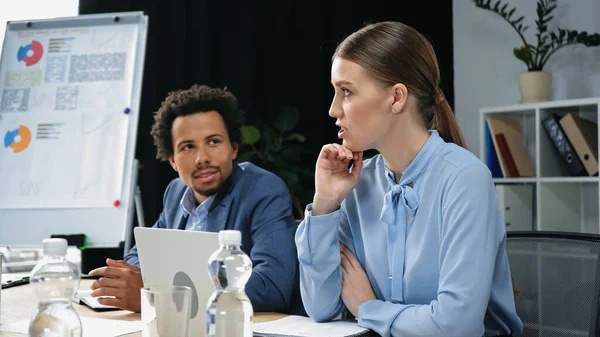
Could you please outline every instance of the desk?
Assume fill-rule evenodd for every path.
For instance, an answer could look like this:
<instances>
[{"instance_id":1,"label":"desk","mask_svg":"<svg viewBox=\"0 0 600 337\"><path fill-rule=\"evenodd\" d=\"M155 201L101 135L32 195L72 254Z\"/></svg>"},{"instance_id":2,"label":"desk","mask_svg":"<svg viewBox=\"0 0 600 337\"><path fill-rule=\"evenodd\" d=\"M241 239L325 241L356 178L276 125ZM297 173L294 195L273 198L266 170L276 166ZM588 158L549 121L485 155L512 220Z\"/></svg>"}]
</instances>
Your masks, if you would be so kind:
<instances>
[{"instance_id":1,"label":"desk","mask_svg":"<svg viewBox=\"0 0 600 337\"><path fill-rule=\"evenodd\" d=\"M29 284L5 289L1 290L1 304L0 323L4 324L32 318L37 314L38 306L38 301ZM100 312L96 312L84 305L79 305L74 303L73 306L80 316L85 317L91 317L107 319L128 320L140 320L140 314L124 310ZM273 313L255 313L254 318L254 322L263 322L278 319L286 316L285 314ZM80 289L89 289L93 281L91 280L81 280L80 285ZM27 335L14 333L0 332L0 337L22 337ZM128 336L141 336L141 332L125 335Z\"/></svg>"}]
</instances>

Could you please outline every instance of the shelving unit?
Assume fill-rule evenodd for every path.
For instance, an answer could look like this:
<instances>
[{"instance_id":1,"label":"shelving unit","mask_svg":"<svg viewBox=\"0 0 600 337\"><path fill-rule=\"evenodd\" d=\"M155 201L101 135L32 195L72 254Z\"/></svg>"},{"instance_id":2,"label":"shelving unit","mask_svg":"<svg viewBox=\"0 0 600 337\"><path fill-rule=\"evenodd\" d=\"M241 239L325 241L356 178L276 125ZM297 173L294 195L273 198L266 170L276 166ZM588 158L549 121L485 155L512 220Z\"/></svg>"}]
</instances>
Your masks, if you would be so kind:
<instances>
[{"instance_id":1,"label":"shelving unit","mask_svg":"<svg viewBox=\"0 0 600 337\"><path fill-rule=\"evenodd\" d=\"M532 185L533 191L531 230L544 230L578 232L600 234L600 178L596 176L574 177L569 175L566 165L543 127L542 122L546 117L553 113L563 117L568 113L573 113L583 118L598 123L600 110L600 97L594 98L579 99L523 104L497 107L488 107L480 109L480 158L485 164L486 158L486 149L485 124L488 117L516 120L520 123L525 140L525 145L534 169L534 177L510 178L493 178L494 183L511 186L518 184Z\"/></svg>"}]
</instances>

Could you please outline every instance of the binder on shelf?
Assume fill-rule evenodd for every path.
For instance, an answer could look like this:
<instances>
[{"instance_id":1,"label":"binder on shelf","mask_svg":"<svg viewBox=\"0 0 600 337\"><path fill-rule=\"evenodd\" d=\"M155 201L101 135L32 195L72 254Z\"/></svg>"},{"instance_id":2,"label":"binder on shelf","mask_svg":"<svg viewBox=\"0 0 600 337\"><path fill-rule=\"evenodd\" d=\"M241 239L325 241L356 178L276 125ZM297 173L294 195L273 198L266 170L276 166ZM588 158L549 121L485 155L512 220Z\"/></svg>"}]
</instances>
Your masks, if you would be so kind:
<instances>
[{"instance_id":1,"label":"binder on shelf","mask_svg":"<svg viewBox=\"0 0 600 337\"><path fill-rule=\"evenodd\" d=\"M496 133L494 129L494 123L493 119L489 118L487 120L487 125L490 131L490 135L491 141L492 144L498 160L498 164L500 168L502 175L502 177L508 177L511 175L509 175L505 160L500 150L499 146L497 142Z\"/></svg>"},{"instance_id":2,"label":"binder on shelf","mask_svg":"<svg viewBox=\"0 0 600 337\"><path fill-rule=\"evenodd\" d=\"M584 119L572 113L568 113L560 119L560 124L572 145L577 155L581 161L586 171L589 176L594 176L598 174L598 146L597 148L598 136L597 123Z\"/></svg>"},{"instance_id":3,"label":"binder on shelf","mask_svg":"<svg viewBox=\"0 0 600 337\"><path fill-rule=\"evenodd\" d=\"M507 143L505 135L503 133L499 133L495 135L496 141L502 157L503 157L505 162L508 175L505 177L519 177L519 173Z\"/></svg>"},{"instance_id":4,"label":"binder on shelf","mask_svg":"<svg viewBox=\"0 0 600 337\"><path fill-rule=\"evenodd\" d=\"M517 170L517 177L533 177L533 167L526 148L525 139L522 130L521 125L518 121L505 119L491 118L487 118L488 123L496 151L499 155L500 166L505 177L511 177L508 167L507 158L503 157L496 139L496 134L503 134L508 147L508 151L511 155Z\"/></svg>"},{"instance_id":5,"label":"binder on shelf","mask_svg":"<svg viewBox=\"0 0 600 337\"><path fill-rule=\"evenodd\" d=\"M551 114L542 121L542 126L554 145L558 153L563 160L570 175L573 176L581 176L586 175L586 171L583 165L572 146L560 123L560 117L555 114Z\"/></svg>"},{"instance_id":6,"label":"binder on shelf","mask_svg":"<svg viewBox=\"0 0 600 337\"><path fill-rule=\"evenodd\" d=\"M496 152L489 127L487 121L485 123L485 135L486 139L485 143L486 147L485 152L486 165L487 165L491 173L493 178L502 178L504 177L501 169L497 153Z\"/></svg>"}]
</instances>

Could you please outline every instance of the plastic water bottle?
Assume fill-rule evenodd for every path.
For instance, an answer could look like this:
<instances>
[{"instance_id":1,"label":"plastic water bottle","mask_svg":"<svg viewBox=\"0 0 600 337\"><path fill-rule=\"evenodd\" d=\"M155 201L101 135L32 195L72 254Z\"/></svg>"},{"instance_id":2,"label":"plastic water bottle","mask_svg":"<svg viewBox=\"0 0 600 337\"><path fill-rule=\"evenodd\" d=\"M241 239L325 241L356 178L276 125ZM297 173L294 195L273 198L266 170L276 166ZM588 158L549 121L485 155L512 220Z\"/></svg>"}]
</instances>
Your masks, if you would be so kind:
<instances>
[{"instance_id":1,"label":"plastic water bottle","mask_svg":"<svg viewBox=\"0 0 600 337\"><path fill-rule=\"evenodd\" d=\"M43 244L44 259L35 266L30 275L30 282L39 300L38 313L31 321L29 327L29 336L36 337L82 337L82 326L79 316L72 305L72 299L79 285L80 276L78 268L66 259L67 243L66 239L44 239Z\"/></svg>"},{"instance_id":2,"label":"plastic water bottle","mask_svg":"<svg viewBox=\"0 0 600 337\"><path fill-rule=\"evenodd\" d=\"M216 289L208 301L206 318L207 332L207 337L252 337L253 307L245 292L245 285L250 277L252 270L252 263L250 259L241 249L241 232L233 230L224 230L219 232L219 238L220 248L211 255L208 262L208 270Z\"/></svg>"}]
</instances>

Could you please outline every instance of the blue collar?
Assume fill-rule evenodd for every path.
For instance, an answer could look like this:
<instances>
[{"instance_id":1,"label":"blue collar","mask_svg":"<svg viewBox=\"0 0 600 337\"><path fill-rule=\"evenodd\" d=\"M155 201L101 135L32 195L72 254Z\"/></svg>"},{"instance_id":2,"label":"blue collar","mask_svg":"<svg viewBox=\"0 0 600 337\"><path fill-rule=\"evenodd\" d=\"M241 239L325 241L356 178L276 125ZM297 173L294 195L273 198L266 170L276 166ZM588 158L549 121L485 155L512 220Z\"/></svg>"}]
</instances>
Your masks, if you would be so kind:
<instances>
[{"instance_id":1,"label":"blue collar","mask_svg":"<svg viewBox=\"0 0 600 337\"><path fill-rule=\"evenodd\" d=\"M207 211L209 209L215 197L215 195L208 196L199 206L194 192L190 187L187 187L181 199L180 204L183 213L187 216L198 213L200 207L204 207Z\"/></svg>"},{"instance_id":2,"label":"blue collar","mask_svg":"<svg viewBox=\"0 0 600 337\"><path fill-rule=\"evenodd\" d=\"M429 131L430 136L415 158L411 162L402 174L400 181L408 184L414 182L426 169L433 158L439 146L443 144L444 140L439 135L438 131L434 130ZM387 180L393 184L391 185L396 185L394 172L385 166L385 162L381 160L382 164L384 167Z\"/></svg>"}]
</instances>

